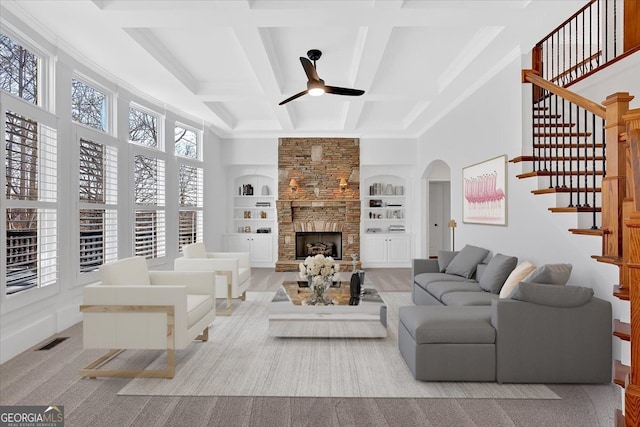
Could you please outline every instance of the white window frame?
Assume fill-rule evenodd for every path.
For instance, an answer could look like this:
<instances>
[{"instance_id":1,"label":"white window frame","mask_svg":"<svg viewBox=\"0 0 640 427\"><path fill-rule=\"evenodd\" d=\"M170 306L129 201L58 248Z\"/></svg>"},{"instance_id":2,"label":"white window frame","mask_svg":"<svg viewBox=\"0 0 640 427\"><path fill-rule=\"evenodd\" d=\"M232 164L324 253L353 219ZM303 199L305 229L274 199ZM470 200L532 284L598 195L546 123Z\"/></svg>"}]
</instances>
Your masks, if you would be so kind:
<instances>
[{"instance_id":1,"label":"white window frame","mask_svg":"<svg viewBox=\"0 0 640 427\"><path fill-rule=\"evenodd\" d=\"M102 134L113 135L113 115L114 111L113 104L113 96L112 92L93 80L75 71L72 75L72 80L77 80L88 86L89 86L105 95L105 112L106 116L105 121L105 129L101 130L76 121L71 118L72 125L82 126L88 129L99 131ZM72 81L70 81L70 86L72 89Z\"/></svg>"}]
</instances>

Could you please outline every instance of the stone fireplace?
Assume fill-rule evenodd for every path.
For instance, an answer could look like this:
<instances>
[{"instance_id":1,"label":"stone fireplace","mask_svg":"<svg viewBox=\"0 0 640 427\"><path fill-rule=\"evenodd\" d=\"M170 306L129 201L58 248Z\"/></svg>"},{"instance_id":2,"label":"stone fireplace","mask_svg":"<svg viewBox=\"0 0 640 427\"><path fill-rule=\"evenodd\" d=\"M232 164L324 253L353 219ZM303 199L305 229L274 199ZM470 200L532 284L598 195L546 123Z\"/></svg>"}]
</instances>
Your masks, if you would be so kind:
<instances>
[{"instance_id":1,"label":"stone fireplace","mask_svg":"<svg viewBox=\"0 0 640 427\"><path fill-rule=\"evenodd\" d=\"M278 194L280 199L276 201L278 220L278 260L276 264L276 271L288 271L297 270L300 259L306 257L306 248L309 243L333 243L334 259L338 259L342 270L350 270L352 263L352 254L360 254L359 143L358 138L282 138L279 142L278 160L279 164ZM288 185L293 178L297 181L297 188L293 189ZM339 184L343 178L347 181L347 188L340 188ZM300 240L304 236L310 236L308 241ZM317 246L312 250L320 251L323 247Z\"/></svg>"},{"instance_id":2,"label":"stone fireplace","mask_svg":"<svg viewBox=\"0 0 640 427\"><path fill-rule=\"evenodd\" d=\"M342 232L302 232L296 231L295 235L296 243L296 250L295 248L296 259L302 260L309 256L313 256L317 254L321 254L326 256L330 256L337 260L342 260Z\"/></svg>"}]
</instances>

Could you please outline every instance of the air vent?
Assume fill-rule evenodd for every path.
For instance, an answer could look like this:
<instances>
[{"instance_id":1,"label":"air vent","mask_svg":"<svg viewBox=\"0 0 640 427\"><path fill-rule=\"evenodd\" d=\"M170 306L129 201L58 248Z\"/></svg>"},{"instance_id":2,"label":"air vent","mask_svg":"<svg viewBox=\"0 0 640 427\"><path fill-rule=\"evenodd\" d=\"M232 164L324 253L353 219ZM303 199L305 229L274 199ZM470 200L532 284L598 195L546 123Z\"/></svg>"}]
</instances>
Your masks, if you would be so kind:
<instances>
[{"instance_id":1,"label":"air vent","mask_svg":"<svg viewBox=\"0 0 640 427\"><path fill-rule=\"evenodd\" d=\"M70 337L58 337L41 347L35 351L48 350L56 346L64 341Z\"/></svg>"}]
</instances>

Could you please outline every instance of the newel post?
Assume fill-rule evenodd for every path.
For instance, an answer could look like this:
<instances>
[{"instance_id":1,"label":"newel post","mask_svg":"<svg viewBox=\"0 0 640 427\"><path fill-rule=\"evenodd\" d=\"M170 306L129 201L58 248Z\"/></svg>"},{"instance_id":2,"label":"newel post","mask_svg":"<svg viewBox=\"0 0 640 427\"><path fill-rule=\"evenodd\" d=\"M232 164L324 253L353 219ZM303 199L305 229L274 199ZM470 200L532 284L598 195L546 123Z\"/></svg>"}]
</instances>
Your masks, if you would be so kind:
<instances>
[{"instance_id":1,"label":"newel post","mask_svg":"<svg viewBox=\"0 0 640 427\"><path fill-rule=\"evenodd\" d=\"M626 161L626 152L624 142L620 141L619 135L626 131L626 124L623 116L629 111L629 103L634 97L625 92L619 92L608 96L606 100L601 103L606 107L605 131L606 153L606 175L602 181L602 228L605 232L602 256L620 259L622 258L622 205L627 192Z\"/></svg>"}]
</instances>

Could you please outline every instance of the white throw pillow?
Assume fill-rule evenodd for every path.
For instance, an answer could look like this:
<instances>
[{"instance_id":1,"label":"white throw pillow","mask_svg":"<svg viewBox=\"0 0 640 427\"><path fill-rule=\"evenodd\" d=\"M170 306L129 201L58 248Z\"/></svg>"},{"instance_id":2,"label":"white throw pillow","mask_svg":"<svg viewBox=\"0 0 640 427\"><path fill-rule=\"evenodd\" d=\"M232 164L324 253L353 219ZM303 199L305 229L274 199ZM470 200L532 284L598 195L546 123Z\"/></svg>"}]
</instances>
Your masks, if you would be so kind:
<instances>
[{"instance_id":1,"label":"white throw pillow","mask_svg":"<svg viewBox=\"0 0 640 427\"><path fill-rule=\"evenodd\" d=\"M536 266L532 264L527 261L524 261L517 266L510 274L507 278L500 292L499 297L502 298L509 298L511 293L518 284L527 276L536 269Z\"/></svg>"}]
</instances>

